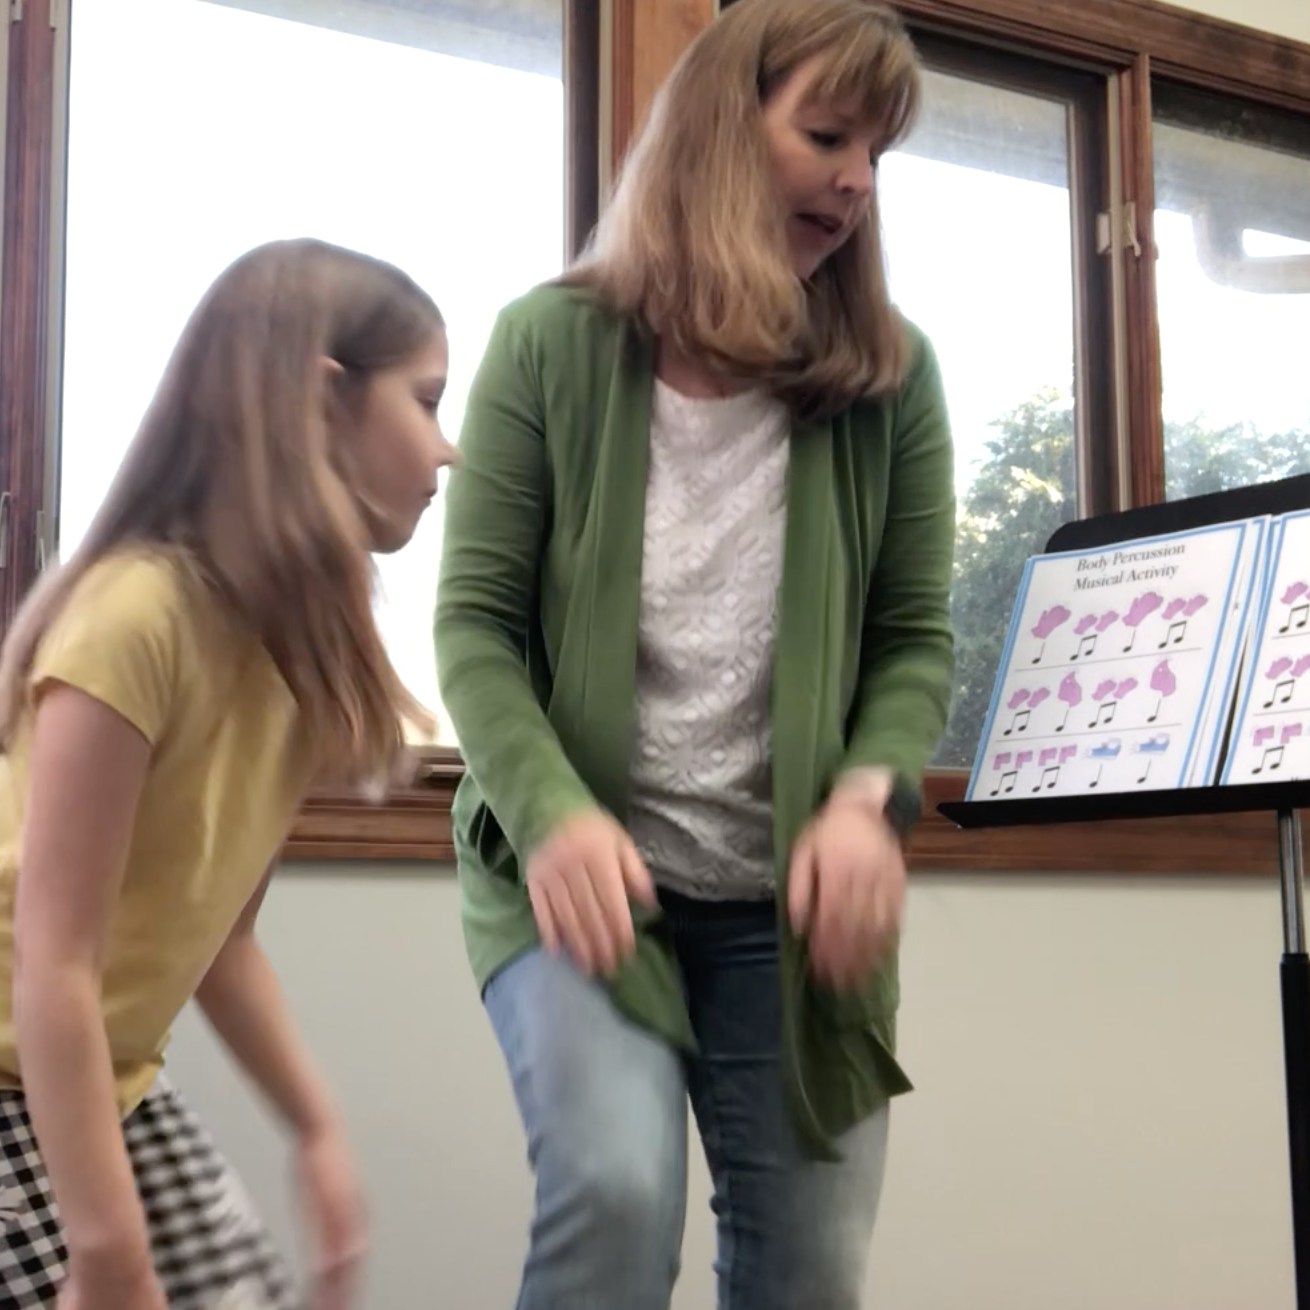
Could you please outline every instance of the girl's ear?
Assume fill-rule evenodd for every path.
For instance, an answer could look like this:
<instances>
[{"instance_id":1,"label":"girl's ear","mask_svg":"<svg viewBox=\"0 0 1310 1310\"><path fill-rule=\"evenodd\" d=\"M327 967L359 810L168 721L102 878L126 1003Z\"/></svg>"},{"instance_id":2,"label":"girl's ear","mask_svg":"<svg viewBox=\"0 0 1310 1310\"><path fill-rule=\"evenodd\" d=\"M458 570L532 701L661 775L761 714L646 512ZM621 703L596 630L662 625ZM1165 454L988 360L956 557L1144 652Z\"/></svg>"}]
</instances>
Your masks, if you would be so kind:
<instances>
[{"instance_id":1,"label":"girl's ear","mask_svg":"<svg viewBox=\"0 0 1310 1310\"><path fill-rule=\"evenodd\" d=\"M340 362L328 356L321 356L319 360L319 366L322 372L326 386L326 390L329 395L339 395L346 376L346 370Z\"/></svg>"},{"instance_id":2,"label":"girl's ear","mask_svg":"<svg viewBox=\"0 0 1310 1310\"><path fill-rule=\"evenodd\" d=\"M337 426L348 416L346 389L347 371L340 362L328 356L320 356L319 363L324 381L324 416L330 425Z\"/></svg>"}]
</instances>

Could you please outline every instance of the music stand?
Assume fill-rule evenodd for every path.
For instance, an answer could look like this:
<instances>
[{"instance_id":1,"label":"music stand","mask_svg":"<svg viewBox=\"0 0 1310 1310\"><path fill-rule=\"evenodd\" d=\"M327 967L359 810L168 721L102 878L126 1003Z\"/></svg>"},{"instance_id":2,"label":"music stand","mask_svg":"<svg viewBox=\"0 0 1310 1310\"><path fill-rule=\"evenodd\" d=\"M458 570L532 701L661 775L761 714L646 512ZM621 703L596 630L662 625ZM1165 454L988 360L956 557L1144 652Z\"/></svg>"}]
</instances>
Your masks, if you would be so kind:
<instances>
[{"instance_id":1,"label":"music stand","mask_svg":"<svg viewBox=\"0 0 1310 1310\"><path fill-rule=\"evenodd\" d=\"M1135 792L942 803L937 809L961 828L974 829L1148 818L1183 818L1200 814L1265 812L1276 816L1284 942L1280 968L1297 1308L1310 1310L1310 958L1306 951L1303 892L1304 874L1299 810L1310 807L1310 780ZM1269 514L1280 514L1310 508L1309 474L1274 482L1126 511L1071 523L1057 530L1046 545L1046 553L1099 548L1119 542Z\"/></svg>"}]
</instances>

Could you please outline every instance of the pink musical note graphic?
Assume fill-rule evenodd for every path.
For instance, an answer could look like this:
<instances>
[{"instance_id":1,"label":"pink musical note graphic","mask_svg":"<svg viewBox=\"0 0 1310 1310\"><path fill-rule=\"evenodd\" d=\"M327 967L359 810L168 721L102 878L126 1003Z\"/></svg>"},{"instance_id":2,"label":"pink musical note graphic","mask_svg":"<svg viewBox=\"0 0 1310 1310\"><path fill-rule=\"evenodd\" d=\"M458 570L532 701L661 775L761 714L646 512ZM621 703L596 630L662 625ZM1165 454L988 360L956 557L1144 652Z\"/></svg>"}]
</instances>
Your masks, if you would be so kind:
<instances>
[{"instance_id":1,"label":"pink musical note graphic","mask_svg":"<svg viewBox=\"0 0 1310 1310\"><path fill-rule=\"evenodd\" d=\"M1025 732L1029 726L1031 713L1036 711L1050 696L1049 688L1040 688L1032 692L1028 700L1027 708L1015 717L1022 718L1023 722L1016 727L1015 732Z\"/></svg>"},{"instance_id":2,"label":"pink musical note graphic","mask_svg":"<svg viewBox=\"0 0 1310 1310\"><path fill-rule=\"evenodd\" d=\"M1280 657L1273 662L1265 676L1275 680L1275 687L1264 707L1269 709L1276 701L1281 705L1287 705L1295 694L1296 684L1310 668L1310 655L1302 655L1293 663L1288 657Z\"/></svg>"},{"instance_id":3,"label":"pink musical note graphic","mask_svg":"<svg viewBox=\"0 0 1310 1310\"><path fill-rule=\"evenodd\" d=\"M1060 771L1064 764L1077 754L1077 746L1045 747L1038 753L1038 764L1041 772L1036 783L1031 790L1034 795L1044 788L1051 791L1057 783Z\"/></svg>"},{"instance_id":4,"label":"pink musical note graphic","mask_svg":"<svg viewBox=\"0 0 1310 1310\"><path fill-rule=\"evenodd\" d=\"M1006 707L1013 712L1011 724L1004 731L1003 735L1007 736L1016 730L1023 731L1026 727L1030 714L1030 709L1021 708L1028 703L1031 693L1025 689L1018 689L1011 695ZM1018 723L1022 719L1022 724Z\"/></svg>"},{"instance_id":5,"label":"pink musical note graphic","mask_svg":"<svg viewBox=\"0 0 1310 1310\"><path fill-rule=\"evenodd\" d=\"M1143 620L1164 604L1163 597L1157 592L1149 591L1133 600L1123 621L1133 631L1128 643L1123 649L1124 654L1131 652L1135 643L1139 628Z\"/></svg>"},{"instance_id":6,"label":"pink musical note graphic","mask_svg":"<svg viewBox=\"0 0 1310 1310\"><path fill-rule=\"evenodd\" d=\"M1289 608L1285 622L1279 630L1279 634L1285 634L1294 628L1298 630L1303 629L1310 618L1310 585L1303 581L1296 581L1286 588L1281 597L1281 603Z\"/></svg>"},{"instance_id":7,"label":"pink musical note graphic","mask_svg":"<svg viewBox=\"0 0 1310 1310\"><path fill-rule=\"evenodd\" d=\"M1150 682L1150 687L1160 695L1155 709L1149 717L1147 722L1154 723L1158 717L1163 704L1164 699L1175 694L1177 687L1177 681L1176 676L1169 665L1168 658L1159 662L1152 671Z\"/></svg>"},{"instance_id":8,"label":"pink musical note graphic","mask_svg":"<svg viewBox=\"0 0 1310 1310\"><path fill-rule=\"evenodd\" d=\"M1097 702L1099 707L1095 717L1087 724L1090 729L1112 722L1117 706L1117 702L1105 700L1115 691L1116 683L1114 679L1107 679L1099 683L1092 694L1093 700Z\"/></svg>"},{"instance_id":9,"label":"pink musical note graphic","mask_svg":"<svg viewBox=\"0 0 1310 1310\"><path fill-rule=\"evenodd\" d=\"M1062 679L1057 691L1057 698L1066 705L1066 711L1055 731L1064 732L1070 712L1081 703L1083 693L1075 672L1070 672Z\"/></svg>"},{"instance_id":10,"label":"pink musical note graphic","mask_svg":"<svg viewBox=\"0 0 1310 1310\"><path fill-rule=\"evenodd\" d=\"M1110 680L1100 683L1092 697L1101 703L1096 715L1089 724L1089 728L1103 727L1113 722L1118 705L1135 689L1138 684L1135 678L1130 677L1118 682ZM1105 696L1111 696L1113 700L1105 701Z\"/></svg>"},{"instance_id":11,"label":"pink musical note graphic","mask_svg":"<svg viewBox=\"0 0 1310 1310\"><path fill-rule=\"evenodd\" d=\"M1017 770L1011 770L1001 773L990 795L994 797L1004 789L1007 793L1013 790L1014 782L1017 777ZM1002 752L995 756L993 762L993 770L998 772L1010 764L1013 757L1010 752Z\"/></svg>"},{"instance_id":12,"label":"pink musical note graphic","mask_svg":"<svg viewBox=\"0 0 1310 1310\"><path fill-rule=\"evenodd\" d=\"M1283 724L1279 735L1278 744L1269 746L1264 750L1260 763L1252 772L1260 775L1267 767L1272 773L1281 767L1287 745L1303 735L1303 724L1299 722ZM1257 747L1271 740L1275 730L1270 724L1255 730L1254 743Z\"/></svg>"},{"instance_id":13,"label":"pink musical note graphic","mask_svg":"<svg viewBox=\"0 0 1310 1310\"><path fill-rule=\"evenodd\" d=\"M1283 677L1293 666L1293 661L1287 657L1280 657L1272 661L1264 676L1275 684L1269 698L1262 707L1267 709L1273 706L1277 699L1281 705L1290 702L1295 690L1295 676L1288 678Z\"/></svg>"},{"instance_id":14,"label":"pink musical note graphic","mask_svg":"<svg viewBox=\"0 0 1310 1310\"><path fill-rule=\"evenodd\" d=\"M1036 624L1031 630L1032 634L1041 644L1037 654L1031 661L1034 665L1040 662L1044 654L1047 639L1071 617L1071 612L1062 605L1055 605L1042 613Z\"/></svg>"},{"instance_id":15,"label":"pink musical note graphic","mask_svg":"<svg viewBox=\"0 0 1310 1310\"><path fill-rule=\"evenodd\" d=\"M1186 628L1186 619L1178 620L1178 616L1183 613L1188 602L1186 597L1177 597L1168 603L1161 615L1163 621L1168 625L1165 636L1159 644L1158 649L1164 649L1177 634L1177 640L1181 640Z\"/></svg>"},{"instance_id":16,"label":"pink musical note graphic","mask_svg":"<svg viewBox=\"0 0 1310 1310\"><path fill-rule=\"evenodd\" d=\"M1098 622L1098 616L1094 614L1087 614L1074 626L1074 632L1080 639L1078 646L1071 658L1075 660L1081 657L1090 656L1094 651L1097 639L1097 634L1094 630Z\"/></svg>"},{"instance_id":17,"label":"pink musical note graphic","mask_svg":"<svg viewBox=\"0 0 1310 1310\"><path fill-rule=\"evenodd\" d=\"M1208 603L1208 598L1201 593L1188 599L1172 601L1164 612L1163 617L1170 622L1164 637L1156 648L1162 650L1171 645L1178 646L1185 638L1189 620Z\"/></svg>"},{"instance_id":18,"label":"pink musical note graphic","mask_svg":"<svg viewBox=\"0 0 1310 1310\"><path fill-rule=\"evenodd\" d=\"M1264 755L1260 756L1260 761L1251 772L1256 773L1263 773L1266 765L1276 769L1282 762L1282 748L1280 744L1265 748ZM1251 745L1258 749L1267 741L1272 741L1276 730L1272 723L1265 723L1263 727L1258 727L1251 735ZM1270 760L1275 761L1269 766Z\"/></svg>"},{"instance_id":19,"label":"pink musical note graphic","mask_svg":"<svg viewBox=\"0 0 1310 1310\"><path fill-rule=\"evenodd\" d=\"M1044 785L1048 787L1053 786L1058 777L1059 767L1057 762L1058 754L1058 747L1048 747L1041 750L1038 755L1038 765L1042 771L1039 775L1037 783L1032 788L1033 793L1040 791ZM1049 776L1050 782L1046 782Z\"/></svg>"}]
</instances>

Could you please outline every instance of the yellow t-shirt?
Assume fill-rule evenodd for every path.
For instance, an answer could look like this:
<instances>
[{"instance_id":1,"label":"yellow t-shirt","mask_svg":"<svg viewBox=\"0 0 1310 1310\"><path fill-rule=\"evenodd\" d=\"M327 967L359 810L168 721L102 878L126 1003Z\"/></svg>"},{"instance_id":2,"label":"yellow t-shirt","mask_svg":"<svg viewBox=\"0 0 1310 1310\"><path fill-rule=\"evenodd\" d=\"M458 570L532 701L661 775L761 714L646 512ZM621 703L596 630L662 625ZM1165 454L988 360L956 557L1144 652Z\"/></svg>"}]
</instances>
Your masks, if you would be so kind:
<instances>
[{"instance_id":1,"label":"yellow t-shirt","mask_svg":"<svg viewBox=\"0 0 1310 1310\"><path fill-rule=\"evenodd\" d=\"M111 707L140 731L153 747L136 818L120 897L110 919L103 985L103 1013L114 1065L120 1112L126 1117L144 1095L160 1068L171 1025L202 979L284 840L309 776L295 701L264 646L206 582L191 557L181 549L139 547L118 551L94 565L78 583L38 650L30 683L32 704L43 685L58 682L76 687ZM0 760L0 1086L21 1086L12 1010L13 912L27 779L26 732L20 732L12 753Z\"/></svg>"}]
</instances>

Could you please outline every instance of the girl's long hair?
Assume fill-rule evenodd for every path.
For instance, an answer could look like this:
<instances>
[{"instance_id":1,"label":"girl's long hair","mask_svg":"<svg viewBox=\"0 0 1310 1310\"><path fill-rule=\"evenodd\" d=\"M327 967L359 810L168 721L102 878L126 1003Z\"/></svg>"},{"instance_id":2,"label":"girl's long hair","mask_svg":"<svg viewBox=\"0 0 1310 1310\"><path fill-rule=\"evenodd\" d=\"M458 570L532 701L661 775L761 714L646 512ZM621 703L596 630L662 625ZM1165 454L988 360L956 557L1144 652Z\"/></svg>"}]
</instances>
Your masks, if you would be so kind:
<instances>
[{"instance_id":1,"label":"girl's long hair","mask_svg":"<svg viewBox=\"0 0 1310 1310\"><path fill-rule=\"evenodd\" d=\"M819 70L810 95L823 102L851 103L879 129L884 150L901 141L913 124L921 92L917 57L899 19L889 8L862 0L738 0L695 40L662 86L587 249L562 281L591 289L611 312L642 320L691 358L700 358L730 376L761 381L803 415L826 416L899 385L909 361L903 322L888 300L876 190L861 228L803 285L793 271L763 125L763 106L801 65L817 59Z\"/></svg>"},{"instance_id":2,"label":"girl's long hair","mask_svg":"<svg viewBox=\"0 0 1310 1310\"><path fill-rule=\"evenodd\" d=\"M394 768L403 754L406 722L427 723L428 714L405 689L386 652L372 609L374 570L369 551L371 509L354 483L350 428L333 420L343 410L327 361L337 361L350 385L409 359L443 329L442 317L432 299L399 269L364 255L311 239L266 244L237 259L210 287L180 337L144 419L88 532L68 561L44 575L25 600L0 656L0 731L11 746L27 705L27 682L40 643L87 569L117 549L158 543L186 549L264 643L298 703L307 745L324 779L374 784Z\"/></svg>"}]
</instances>

